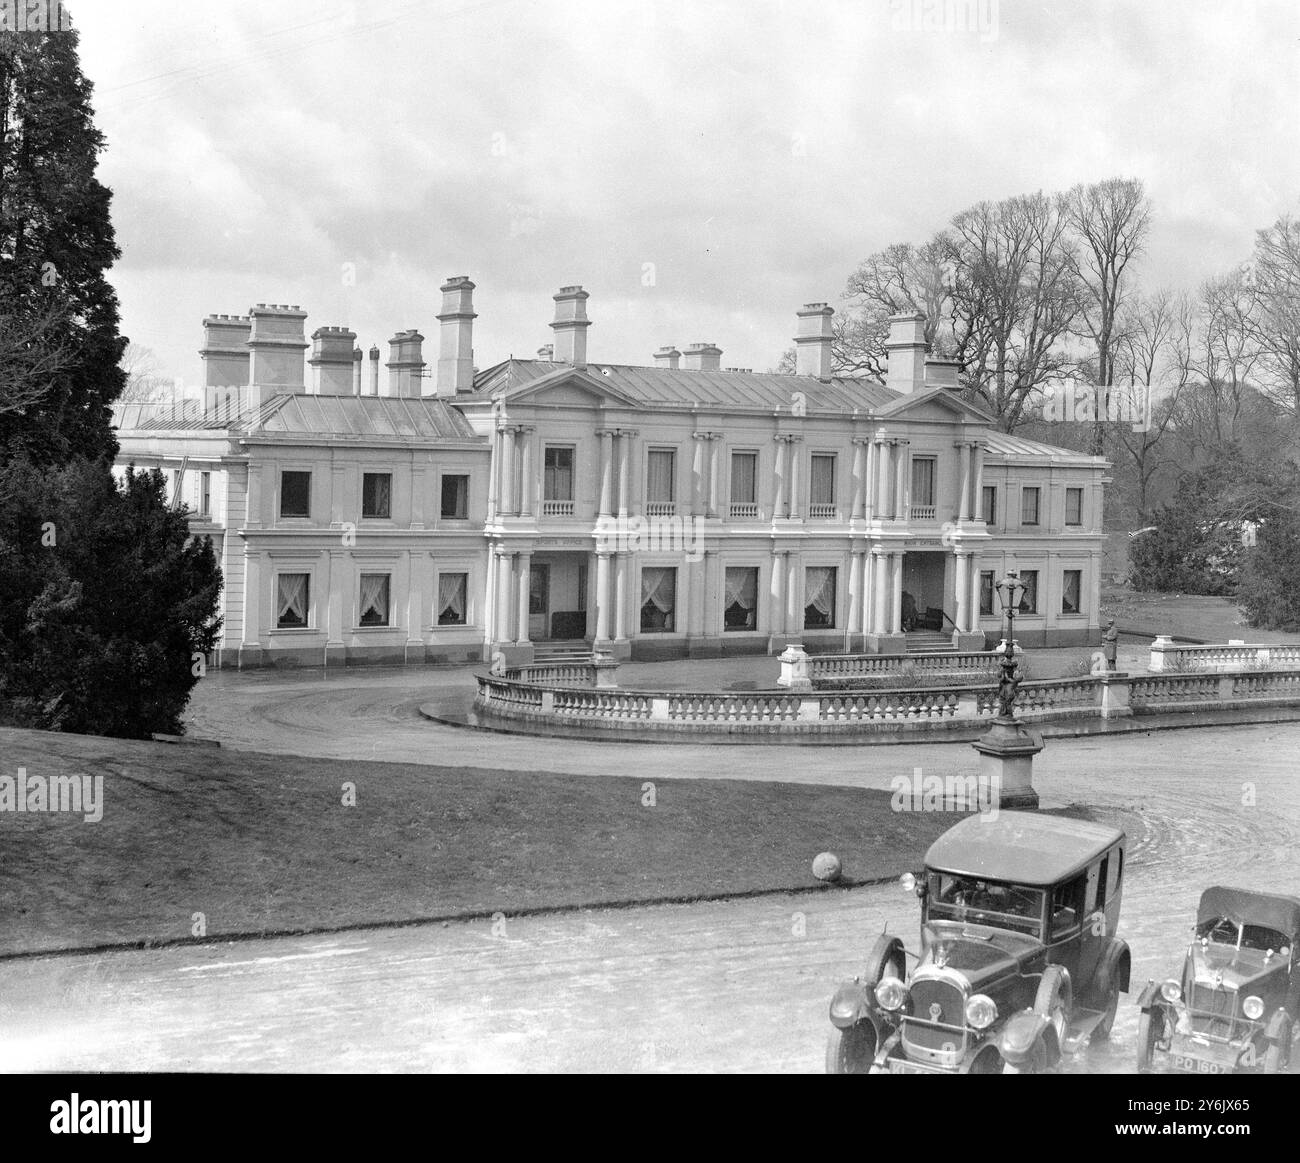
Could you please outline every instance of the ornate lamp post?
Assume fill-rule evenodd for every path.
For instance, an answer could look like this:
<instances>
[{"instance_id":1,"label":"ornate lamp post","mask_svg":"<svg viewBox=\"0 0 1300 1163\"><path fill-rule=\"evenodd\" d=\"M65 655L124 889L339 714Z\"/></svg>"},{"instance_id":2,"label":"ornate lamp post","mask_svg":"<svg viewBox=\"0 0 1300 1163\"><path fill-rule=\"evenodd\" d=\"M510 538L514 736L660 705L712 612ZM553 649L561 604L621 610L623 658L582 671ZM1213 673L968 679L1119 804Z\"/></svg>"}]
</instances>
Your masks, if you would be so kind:
<instances>
[{"instance_id":1,"label":"ornate lamp post","mask_svg":"<svg viewBox=\"0 0 1300 1163\"><path fill-rule=\"evenodd\" d=\"M1032 786L1032 759L1043 748L1042 735L1029 729L1015 717L1014 709L1020 683L1014 645L1014 620L1026 588L1015 570L1009 572L995 587L1006 621L1005 639L997 698L997 713L988 732L972 745L981 756L981 779L989 784L992 795L983 792L985 800L1001 808L1037 808L1039 799Z\"/></svg>"}]
</instances>

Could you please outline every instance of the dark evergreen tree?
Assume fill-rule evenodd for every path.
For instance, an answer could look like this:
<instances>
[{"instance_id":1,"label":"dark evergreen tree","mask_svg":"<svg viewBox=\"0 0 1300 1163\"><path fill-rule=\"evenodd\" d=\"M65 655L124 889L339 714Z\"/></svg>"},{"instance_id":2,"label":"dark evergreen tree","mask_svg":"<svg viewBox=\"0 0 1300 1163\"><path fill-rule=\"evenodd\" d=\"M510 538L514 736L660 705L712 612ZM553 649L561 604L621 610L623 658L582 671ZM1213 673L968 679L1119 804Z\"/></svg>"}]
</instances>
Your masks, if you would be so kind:
<instances>
[{"instance_id":1,"label":"dark evergreen tree","mask_svg":"<svg viewBox=\"0 0 1300 1163\"><path fill-rule=\"evenodd\" d=\"M119 336L119 302L105 274L119 255L109 214L110 193L95 177L95 168L105 141L93 122L90 84L80 71L76 32L0 36L0 457L28 454L41 463L63 463L78 455L96 459L115 453L108 406L121 392L126 378L118 364L126 341Z\"/></svg>"}]
</instances>

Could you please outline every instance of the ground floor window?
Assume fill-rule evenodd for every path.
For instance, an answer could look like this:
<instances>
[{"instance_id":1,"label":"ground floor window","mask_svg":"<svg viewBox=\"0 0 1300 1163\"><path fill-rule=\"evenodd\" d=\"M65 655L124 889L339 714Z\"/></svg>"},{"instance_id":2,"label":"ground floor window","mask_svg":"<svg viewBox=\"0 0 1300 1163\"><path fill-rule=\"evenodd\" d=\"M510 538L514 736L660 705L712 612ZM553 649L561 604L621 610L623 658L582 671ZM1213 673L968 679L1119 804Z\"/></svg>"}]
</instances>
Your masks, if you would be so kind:
<instances>
[{"instance_id":1,"label":"ground floor window","mask_svg":"<svg viewBox=\"0 0 1300 1163\"><path fill-rule=\"evenodd\" d=\"M995 614L994 604L995 576L994 571L980 571L979 598L979 612L981 616L991 616Z\"/></svg>"},{"instance_id":2,"label":"ground floor window","mask_svg":"<svg viewBox=\"0 0 1300 1163\"><path fill-rule=\"evenodd\" d=\"M360 574L360 612L359 625L364 626L388 626L389 619L390 576L385 574Z\"/></svg>"},{"instance_id":3,"label":"ground floor window","mask_svg":"<svg viewBox=\"0 0 1300 1163\"><path fill-rule=\"evenodd\" d=\"M305 573L284 573L277 576L277 618L276 623L278 628L305 628L308 623L310 574Z\"/></svg>"},{"instance_id":4,"label":"ground floor window","mask_svg":"<svg viewBox=\"0 0 1300 1163\"><path fill-rule=\"evenodd\" d=\"M1017 612L1023 615L1032 615L1038 613L1038 582L1039 574L1037 570L1021 570L1019 576L1024 588L1019 608Z\"/></svg>"},{"instance_id":5,"label":"ground floor window","mask_svg":"<svg viewBox=\"0 0 1300 1163\"><path fill-rule=\"evenodd\" d=\"M448 625L465 625L467 621L467 602L468 574L463 572L457 573L443 573L439 574L437 624L441 626Z\"/></svg>"},{"instance_id":6,"label":"ground floor window","mask_svg":"<svg viewBox=\"0 0 1300 1163\"><path fill-rule=\"evenodd\" d=\"M671 567L643 567L642 572L640 629L642 633L673 632L675 625L676 569Z\"/></svg>"},{"instance_id":7,"label":"ground floor window","mask_svg":"<svg viewBox=\"0 0 1300 1163\"><path fill-rule=\"evenodd\" d=\"M1063 574L1062 603L1062 613L1071 614L1079 614L1081 609L1082 570L1065 570Z\"/></svg>"},{"instance_id":8,"label":"ground floor window","mask_svg":"<svg viewBox=\"0 0 1300 1163\"><path fill-rule=\"evenodd\" d=\"M724 631L751 631L756 629L758 571L757 567L730 567L726 569L724 605Z\"/></svg>"},{"instance_id":9,"label":"ground floor window","mask_svg":"<svg viewBox=\"0 0 1300 1163\"><path fill-rule=\"evenodd\" d=\"M808 567L805 572L805 629L818 629L833 628L835 617L836 591L836 567Z\"/></svg>"}]
</instances>

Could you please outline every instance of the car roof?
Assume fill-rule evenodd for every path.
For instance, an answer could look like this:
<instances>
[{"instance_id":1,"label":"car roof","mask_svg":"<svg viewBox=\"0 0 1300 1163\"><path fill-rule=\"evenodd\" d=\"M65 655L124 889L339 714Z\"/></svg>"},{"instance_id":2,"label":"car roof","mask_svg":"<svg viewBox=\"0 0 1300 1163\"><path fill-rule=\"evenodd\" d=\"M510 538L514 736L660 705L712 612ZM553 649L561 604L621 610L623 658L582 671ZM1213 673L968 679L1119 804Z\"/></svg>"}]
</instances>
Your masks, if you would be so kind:
<instances>
[{"instance_id":1,"label":"car roof","mask_svg":"<svg viewBox=\"0 0 1300 1163\"><path fill-rule=\"evenodd\" d=\"M1239 923L1256 925L1272 929L1293 938L1300 934L1300 899L1291 896L1223 886L1213 886L1203 891L1197 913L1198 923L1218 917L1228 917Z\"/></svg>"},{"instance_id":2,"label":"car roof","mask_svg":"<svg viewBox=\"0 0 1300 1163\"><path fill-rule=\"evenodd\" d=\"M1107 848L1124 839L1124 831L1111 826L1069 818L1023 812L1002 811L969 816L933 842L926 856L926 866L936 870L1034 886L1052 886L1083 869Z\"/></svg>"}]
</instances>

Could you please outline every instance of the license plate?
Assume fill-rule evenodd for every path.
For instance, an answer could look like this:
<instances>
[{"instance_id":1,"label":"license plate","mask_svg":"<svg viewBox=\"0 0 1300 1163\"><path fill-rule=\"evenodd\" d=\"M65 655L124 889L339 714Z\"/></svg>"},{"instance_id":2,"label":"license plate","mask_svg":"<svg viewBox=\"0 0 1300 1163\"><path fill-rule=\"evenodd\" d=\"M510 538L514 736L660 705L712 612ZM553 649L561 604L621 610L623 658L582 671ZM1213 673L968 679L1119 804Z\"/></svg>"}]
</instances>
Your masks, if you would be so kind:
<instances>
[{"instance_id":1,"label":"license plate","mask_svg":"<svg viewBox=\"0 0 1300 1163\"><path fill-rule=\"evenodd\" d=\"M924 1074L931 1073L931 1071L907 1061L899 1059L890 1059L888 1062L890 1073L897 1074Z\"/></svg>"},{"instance_id":2,"label":"license plate","mask_svg":"<svg viewBox=\"0 0 1300 1163\"><path fill-rule=\"evenodd\" d=\"M1218 1062L1187 1055L1171 1055L1174 1069L1187 1072L1205 1074L1214 1074L1227 1073L1229 1068L1225 1065Z\"/></svg>"}]
</instances>

